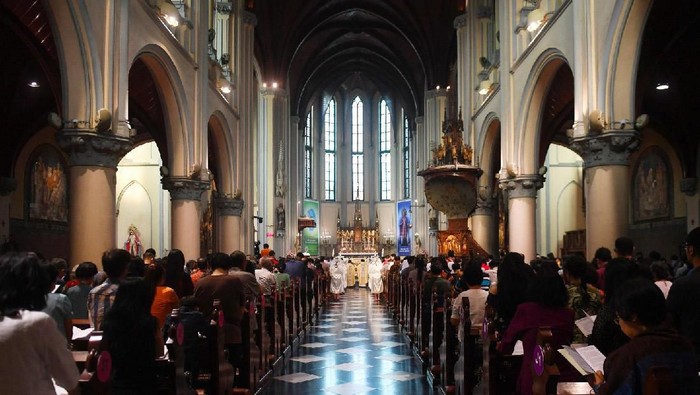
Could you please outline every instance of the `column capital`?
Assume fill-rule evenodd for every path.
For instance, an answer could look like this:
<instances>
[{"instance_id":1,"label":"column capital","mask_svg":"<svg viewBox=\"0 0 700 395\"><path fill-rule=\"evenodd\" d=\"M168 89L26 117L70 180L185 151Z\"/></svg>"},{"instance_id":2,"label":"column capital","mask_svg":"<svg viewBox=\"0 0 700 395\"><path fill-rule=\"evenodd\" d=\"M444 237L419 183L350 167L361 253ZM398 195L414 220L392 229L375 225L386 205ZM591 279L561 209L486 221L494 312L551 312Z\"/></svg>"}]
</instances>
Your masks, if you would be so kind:
<instances>
[{"instance_id":1,"label":"column capital","mask_svg":"<svg viewBox=\"0 0 700 395\"><path fill-rule=\"evenodd\" d=\"M570 139L570 148L583 157L585 168L589 168L601 166L620 165L627 165L630 154L638 148L641 140L638 132L633 130L612 130L601 133L601 134Z\"/></svg>"},{"instance_id":2,"label":"column capital","mask_svg":"<svg viewBox=\"0 0 700 395\"><path fill-rule=\"evenodd\" d=\"M0 196L7 196L16 190L17 184L16 179L9 177L0 177Z\"/></svg>"},{"instance_id":3,"label":"column capital","mask_svg":"<svg viewBox=\"0 0 700 395\"><path fill-rule=\"evenodd\" d=\"M438 98L436 97L446 97L447 93L447 90L443 88L444 89L435 89L427 90L425 93L425 98L426 100Z\"/></svg>"},{"instance_id":4,"label":"column capital","mask_svg":"<svg viewBox=\"0 0 700 395\"><path fill-rule=\"evenodd\" d=\"M288 97L287 91L285 89L279 88L266 87L260 89L260 94L264 96L268 96L286 98Z\"/></svg>"},{"instance_id":5,"label":"column capital","mask_svg":"<svg viewBox=\"0 0 700 395\"><path fill-rule=\"evenodd\" d=\"M478 196L475 209L473 215L492 216L494 212L495 199L492 198L484 199Z\"/></svg>"},{"instance_id":6,"label":"column capital","mask_svg":"<svg viewBox=\"0 0 700 395\"><path fill-rule=\"evenodd\" d=\"M214 204L216 209L217 214L221 216L234 216L241 217L243 209L245 205L244 201L240 198L228 197L214 197Z\"/></svg>"},{"instance_id":7,"label":"column capital","mask_svg":"<svg viewBox=\"0 0 700 395\"><path fill-rule=\"evenodd\" d=\"M299 116L293 115L294 116L290 116L290 123L295 124L299 124L301 119L300 118Z\"/></svg>"},{"instance_id":8,"label":"column capital","mask_svg":"<svg viewBox=\"0 0 700 395\"><path fill-rule=\"evenodd\" d=\"M538 190L543 187L545 177L540 175L523 175L512 178L499 181L499 188L506 192L509 199L520 198L536 198Z\"/></svg>"},{"instance_id":9,"label":"column capital","mask_svg":"<svg viewBox=\"0 0 700 395\"><path fill-rule=\"evenodd\" d=\"M424 120L424 117L422 116L416 116L414 120L417 125L419 124L423 124Z\"/></svg>"},{"instance_id":10,"label":"column capital","mask_svg":"<svg viewBox=\"0 0 700 395\"><path fill-rule=\"evenodd\" d=\"M99 134L93 130L87 129L63 129L57 133L56 138L57 144L69 155L69 166L94 166L112 168L116 168L118 163L124 155L132 149L132 140L128 137L109 134Z\"/></svg>"},{"instance_id":11,"label":"column capital","mask_svg":"<svg viewBox=\"0 0 700 395\"><path fill-rule=\"evenodd\" d=\"M171 195L171 200L194 200L199 201L202 193L210 188L210 183L207 181L192 179L188 177L181 177L171 176L161 180L163 188L169 191Z\"/></svg>"},{"instance_id":12,"label":"column capital","mask_svg":"<svg viewBox=\"0 0 700 395\"><path fill-rule=\"evenodd\" d=\"M465 13L460 15L455 18L453 23L453 27L458 30L466 26L467 26L467 13Z\"/></svg>"},{"instance_id":13,"label":"column capital","mask_svg":"<svg viewBox=\"0 0 700 395\"><path fill-rule=\"evenodd\" d=\"M252 25L253 27L257 26L258 20L257 22L257 17L253 13L246 11L242 11L241 14L241 19L244 25L245 24Z\"/></svg>"}]
</instances>

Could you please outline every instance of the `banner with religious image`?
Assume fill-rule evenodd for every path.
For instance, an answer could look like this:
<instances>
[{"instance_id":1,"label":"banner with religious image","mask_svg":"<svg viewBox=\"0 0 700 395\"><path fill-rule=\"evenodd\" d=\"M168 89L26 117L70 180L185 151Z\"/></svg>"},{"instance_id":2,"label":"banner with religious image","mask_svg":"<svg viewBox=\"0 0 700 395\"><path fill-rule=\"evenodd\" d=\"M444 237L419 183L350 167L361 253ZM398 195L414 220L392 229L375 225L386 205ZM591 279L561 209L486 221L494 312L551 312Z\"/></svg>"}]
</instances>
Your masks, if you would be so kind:
<instances>
[{"instance_id":1,"label":"banner with religious image","mask_svg":"<svg viewBox=\"0 0 700 395\"><path fill-rule=\"evenodd\" d=\"M397 225L396 230L397 240L396 244L397 248L397 254L400 256L406 256L411 255L412 234L411 230L412 226L411 200L397 201Z\"/></svg>"},{"instance_id":2,"label":"banner with religious image","mask_svg":"<svg viewBox=\"0 0 700 395\"><path fill-rule=\"evenodd\" d=\"M318 216L319 212L319 202L312 200L303 200L302 215L312 219L315 221L317 226L313 228L305 228L302 232L302 252L306 252L313 256L319 255L319 229L318 231L319 220Z\"/></svg>"}]
</instances>

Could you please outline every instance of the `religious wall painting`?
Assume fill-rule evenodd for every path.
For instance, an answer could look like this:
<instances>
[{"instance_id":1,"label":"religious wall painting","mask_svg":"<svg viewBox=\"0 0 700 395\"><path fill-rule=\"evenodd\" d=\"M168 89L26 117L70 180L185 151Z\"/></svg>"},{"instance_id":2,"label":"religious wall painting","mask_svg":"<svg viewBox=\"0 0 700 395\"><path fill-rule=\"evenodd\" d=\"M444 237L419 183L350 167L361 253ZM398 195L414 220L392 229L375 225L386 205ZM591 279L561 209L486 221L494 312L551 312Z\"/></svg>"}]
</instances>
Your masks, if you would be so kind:
<instances>
[{"instance_id":1,"label":"religious wall painting","mask_svg":"<svg viewBox=\"0 0 700 395\"><path fill-rule=\"evenodd\" d=\"M397 248L397 255L402 256L408 256L412 254L411 250L412 248L412 238L413 236L411 232L412 226L411 200L397 201L397 223L396 227L397 231L397 238L396 242Z\"/></svg>"},{"instance_id":2,"label":"religious wall painting","mask_svg":"<svg viewBox=\"0 0 700 395\"><path fill-rule=\"evenodd\" d=\"M27 177L26 183L27 187L26 199L27 215L30 220L41 220L63 222L67 222L68 218L68 181L65 164L61 155L56 148L49 145L42 145L35 150L30 157L26 173Z\"/></svg>"},{"instance_id":3,"label":"religious wall painting","mask_svg":"<svg viewBox=\"0 0 700 395\"><path fill-rule=\"evenodd\" d=\"M633 222L639 222L670 218L672 211L672 175L668 161L662 150L655 146L647 149L639 155L639 159L634 169L632 183L632 194Z\"/></svg>"}]
</instances>

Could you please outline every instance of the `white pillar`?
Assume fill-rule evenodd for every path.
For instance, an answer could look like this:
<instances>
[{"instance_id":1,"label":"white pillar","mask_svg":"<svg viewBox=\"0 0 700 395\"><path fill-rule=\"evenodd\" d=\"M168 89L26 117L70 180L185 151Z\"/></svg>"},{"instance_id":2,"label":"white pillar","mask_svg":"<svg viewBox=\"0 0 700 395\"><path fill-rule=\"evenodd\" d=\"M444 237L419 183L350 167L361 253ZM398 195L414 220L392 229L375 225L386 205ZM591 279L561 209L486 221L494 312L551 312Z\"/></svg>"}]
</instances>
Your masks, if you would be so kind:
<instances>
[{"instance_id":1,"label":"white pillar","mask_svg":"<svg viewBox=\"0 0 700 395\"><path fill-rule=\"evenodd\" d=\"M475 241L487 252L493 256L497 256L498 249L497 240L497 230L493 207L495 203L493 199L486 201L478 199L476 209L470 218L471 220L471 228Z\"/></svg>"},{"instance_id":2,"label":"white pillar","mask_svg":"<svg viewBox=\"0 0 700 395\"><path fill-rule=\"evenodd\" d=\"M239 236L241 223L241 216L244 206L244 202L240 199L225 197L218 197L214 199L217 216L217 246L218 252L222 252L228 254L241 249L240 240Z\"/></svg>"},{"instance_id":3,"label":"white pillar","mask_svg":"<svg viewBox=\"0 0 700 395\"><path fill-rule=\"evenodd\" d=\"M252 218L254 201L254 164L253 166L255 144L254 140L256 120L257 98L258 93L255 88L254 67L254 31L257 21L255 15L243 9L243 2L238 2L240 13L240 29L238 47L239 60L238 65L239 108L240 120L240 137L236 148L239 165L238 187L242 193L242 199L249 203L244 207L241 219L240 245L242 251L252 253L254 236Z\"/></svg>"},{"instance_id":4,"label":"white pillar","mask_svg":"<svg viewBox=\"0 0 700 395\"><path fill-rule=\"evenodd\" d=\"M508 193L508 251L522 253L525 257L525 261L528 262L536 257L536 204L537 190L543 186L544 178L538 175L524 175L501 181L498 186Z\"/></svg>"},{"instance_id":5,"label":"white pillar","mask_svg":"<svg viewBox=\"0 0 700 395\"><path fill-rule=\"evenodd\" d=\"M586 257L593 257L596 249L600 247L613 248L615 239L626 234L628 230L629 216L629 177L628 160L629 156L639 145L639 133L635 131L615 130L596 135L572 139L571 148L584 158L585 172L586 225Z\"/></svg>"},{"instance_id":6,"label":"white pillar","mask_svg":"<svg viewBox=\"0 0 700 395\"><path fill-rule=\"evenodd\" d=\"M171 198L171 248L182 250L186 260L197 260L202 254L200 242L201 202L201 194L211 186L208 181L195 180L185 177L169 177L162 180L163 187L170 192Z\"/></svg>"},{"instance_id":7,"label":"white pillar","mask_svg":"<svg viewBox=\"0 0 700 395\"><path fill-rule=\"evenodd\" d=\"M116 190L116 170L118 161L131 149L131 143L129 138L112 135L98 134L91 130L65 129L57 134L57 143L69 156L69 186L70 262L92 261L101 267L101 258L104 251L115 248L116 233L116 214L115 210Z\"/></svg>"}]
</instances>

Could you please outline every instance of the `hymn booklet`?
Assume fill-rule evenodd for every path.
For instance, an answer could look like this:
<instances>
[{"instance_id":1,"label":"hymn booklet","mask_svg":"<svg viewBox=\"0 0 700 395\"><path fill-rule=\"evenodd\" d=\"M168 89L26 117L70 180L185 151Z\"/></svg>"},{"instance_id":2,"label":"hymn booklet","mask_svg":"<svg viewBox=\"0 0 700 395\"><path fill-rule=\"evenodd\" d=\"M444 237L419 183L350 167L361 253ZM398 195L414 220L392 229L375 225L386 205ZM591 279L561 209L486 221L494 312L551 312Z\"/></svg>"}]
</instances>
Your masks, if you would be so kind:
<instances>
[{"instance_id":1,"label":"hymn booklet","mask_svg":"<svg viewBox=\"0 0 700 395\"><path fill-rule=\"evenodd\" d=\"M563 346L563 349L558 350L570 364L580 372L583 375L593 374L596 371L603 371L603 368L605 357L595 346L590 345L588 346L580 347L575 349L569 346Z\"/></svg>"}]
</instances>

